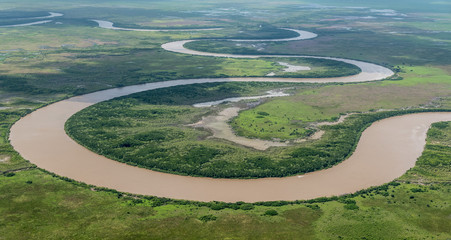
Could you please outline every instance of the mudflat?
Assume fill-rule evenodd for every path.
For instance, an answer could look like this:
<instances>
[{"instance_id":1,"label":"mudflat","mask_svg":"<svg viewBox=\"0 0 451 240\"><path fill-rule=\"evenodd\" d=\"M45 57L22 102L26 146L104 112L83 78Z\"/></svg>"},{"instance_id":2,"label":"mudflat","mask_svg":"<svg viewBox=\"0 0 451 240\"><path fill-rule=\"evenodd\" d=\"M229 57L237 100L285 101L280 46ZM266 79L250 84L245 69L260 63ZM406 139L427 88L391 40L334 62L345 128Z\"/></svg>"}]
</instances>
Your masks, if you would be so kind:
<instances>
[{"instance_id":1,"label":"mudflat","mask_svg":"<svg viewBox=\"0 0 451 240\"><path fill-rule=\"evenodd\" d=\"M239 115L240 108L236 107L232 107L222 110L218 115L212 116L203 117L203 119L195 124L191 124L190 126L195 127L200 127L208 129L213 132L213 137L224 139L241 145L253 148L259 150L265 150L270 147L275 146L287 146L288 144L281 142L269 141L257 139L252 139L244 137L237 136L233 131L228 122L232 118Z\"/></svg>"}]
</instances>

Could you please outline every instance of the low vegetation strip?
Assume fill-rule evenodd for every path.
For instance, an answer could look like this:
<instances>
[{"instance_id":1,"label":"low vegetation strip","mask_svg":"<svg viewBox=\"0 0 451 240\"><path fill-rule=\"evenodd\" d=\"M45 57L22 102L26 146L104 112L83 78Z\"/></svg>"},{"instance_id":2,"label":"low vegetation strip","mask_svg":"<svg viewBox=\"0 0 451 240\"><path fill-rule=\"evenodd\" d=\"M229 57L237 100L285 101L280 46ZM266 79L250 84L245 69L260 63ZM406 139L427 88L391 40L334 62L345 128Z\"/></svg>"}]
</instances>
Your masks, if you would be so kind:
<instances>
[{"instance_id":1,"label":"low vegetation strip","mask_svg":"<svg viewBox=\"0 0 451 240\"><path fill-rule=\"evenodd\" d=\"M0 158L0 172L14 171L18 169L25 169L33 165L28 162L23 161L19 154L17 153L9 143L8 138L10 126L21 117L31 112L27 109L16 110L12 110L8 109L6 110L0 110L0 153L1 151Z\"/></svg>"},{"instance_id":2,"label":"low vegetation strip","mask_svg":"<svg viewBox=\"0 0 451 240\"><path fill-rule=\"evenodd\" d=\"M440 183L447 184L451 184L450 173L451 175L451 122L441 122L433 124L427 134L427 141L424 152L417 162L415 167L410 170L398 180L406 182L412 182L422 184Z\"/></svg>"}]
</instances>

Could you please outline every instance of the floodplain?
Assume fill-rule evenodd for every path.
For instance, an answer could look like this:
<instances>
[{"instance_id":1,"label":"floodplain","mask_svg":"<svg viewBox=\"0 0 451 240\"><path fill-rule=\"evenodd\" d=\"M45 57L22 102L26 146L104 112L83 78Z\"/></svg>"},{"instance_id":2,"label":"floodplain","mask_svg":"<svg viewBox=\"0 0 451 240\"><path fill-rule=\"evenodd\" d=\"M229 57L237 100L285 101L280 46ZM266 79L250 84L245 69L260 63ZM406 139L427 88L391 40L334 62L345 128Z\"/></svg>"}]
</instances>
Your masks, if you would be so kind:
<instances>
[{"instance_id":1,"label":"floodplain","mask_svg":"<svg viewBox=\"0 0 451 240\"><path fill-rule=\"evenodd\" d=\"M201 176L198 166L219 152L235 163L242 163L242 153L257 157L245 166L236 167L235 174L225 171L216 177L251 178L268 176L258 173L261 163L276 164L285 155L290 160L298 147L309 148L311 156L319 159L338 152L320 148L332 148L333 144L346 144L352 150L366 124L365 119L390 113L420 111L448 111L451 107L450 18L448 2L413 0L365 2L345 1L286 2L194 1L189 5L176 1L156 2L151 6L140 1L84 1L80 6L48 0L38 2L25 0L0 3L0 26L19 25L40 21L52 21L35 25L0 28L0 238L9 239L113 238L154 239L295 239L301 236L306 239L450 239L450 122L434 123L428 133L426 146L416 165L394 181L347 195L306 200L258 202L253 203L201 202L134 194L93 186L51 173L27 161L10 144L10 128L16 121L39 108L70 97L112 88L147 83L183 79L239 77L273 77L290 78L335 77L356 74L359 70L352 66L331 61L291 58L226 58L188 55L165 51L160 45L170 42L188 39L197 40L184 45L190 49L224 54L293 55L309 55L352 59L369 62L389 68L396 74L382 81L361 83L255 83L251 82L215 83L174 87L135 94L95 105L75 115L67 124L68 133L84 146L119 161L132 162L147 149L149 155L153 144L160 148L178 148L181 156L160 170L187 175ZM234 132L244 138L288 143L287 147L259 151L225 140L209 138L211 132L186 126L231 106L244 108L229 124ZM260 96L273 89L287 89L289 96L223 104L206 109L193 108L192 104L234 97ZM234 42L229 39L271 39L296 37L281 27L314 32L318 37L300 41L278 42ZM119 31L100 28L92 19L110 21L120 28L185 30L166 32ZM351 131L353 135L348 140L338 141L332 131ZM269 175L285 176L308 172L306 168L284 173L278 169ZM321 127L321 122L332 121L351 113L341 124ZM287 66L280 63L311 68L305 71L285 72ZM318 140L307 140L309 136L320 130L326 133ZM337 163L327 161L319 164L319 169L333 166ZM49 12L64 14L47 19ZM222 30L184 31L198 28ZM187 147L186 143L202 146L198 148ZM165 158L164 151L160 151L158 157ZM184 166L176 163L185 158ZM253 170L242 175L244 169Z\"/></svg>"}]
</instances>

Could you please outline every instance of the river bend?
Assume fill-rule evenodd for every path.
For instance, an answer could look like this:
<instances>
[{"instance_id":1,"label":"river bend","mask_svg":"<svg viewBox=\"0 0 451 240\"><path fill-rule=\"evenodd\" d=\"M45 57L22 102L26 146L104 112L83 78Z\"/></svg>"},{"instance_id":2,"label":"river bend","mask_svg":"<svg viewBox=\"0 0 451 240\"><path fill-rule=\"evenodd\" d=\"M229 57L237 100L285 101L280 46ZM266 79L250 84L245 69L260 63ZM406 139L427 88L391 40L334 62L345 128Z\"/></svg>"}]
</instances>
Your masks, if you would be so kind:
<instances>
[{"instance_id":1,"label":"river bend","mask_svg":"<svg viewBox=\"0 0 451 240\"><path fill-rule=\"evenodd\" d=\"M190 79L151 83L105 90L70 98L41 108L22 118L13 125L10 132L10 141L14 148L25 158L39 167L62 176L94 185L131 193L188 200L205 201L246 202L308 199L346 194L370 187L387 183L400 176L413 166L424 149L426 133L431 123L441 121L451 121L451 113L420 113L388 118L374 123L364 131L353 155L341 163L331 168L298 176L279 178L247 179L219 179L184 176L158 172L132 166L117 162L92 152L78 144L65 133L64 124L72 115L85 108L96 103L138 92L174 86L201 83L243 81L300 82L322 83L327 82L360 82L382 80L394 74L391 70L375 64L341 58L315 57L352 63L362 69L362 73L352 76L320 79L310 78L218 78ZM261 56L256 55L250 56L199 52L185 48L184 44L192 40L167 43L162 46L166 50L180 53L207 56L256 58ZM265 57L289 57L281 55L264 56ZM292 57L310 57L308 56L288 56Z\"/></svg>"}]
</instances>

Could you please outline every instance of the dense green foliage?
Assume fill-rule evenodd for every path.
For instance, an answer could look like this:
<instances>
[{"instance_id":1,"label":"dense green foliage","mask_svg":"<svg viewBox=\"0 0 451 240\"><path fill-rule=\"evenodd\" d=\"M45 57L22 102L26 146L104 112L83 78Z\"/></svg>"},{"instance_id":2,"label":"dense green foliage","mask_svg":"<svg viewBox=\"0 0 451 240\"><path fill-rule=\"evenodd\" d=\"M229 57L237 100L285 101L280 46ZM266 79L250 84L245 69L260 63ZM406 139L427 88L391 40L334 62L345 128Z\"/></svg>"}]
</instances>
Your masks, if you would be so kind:
<instances>
[{"instance_id":1,"label":"dense green foliage","mask_svg":"<svg viewBox=\"0 0 451 240\"><path fill-rule=\"evenodd\" d=\"M265 211L264 215L270 216L274 216L278 215L278 212L276 210L272 209Z\"/></svg>"}]
</instances>

